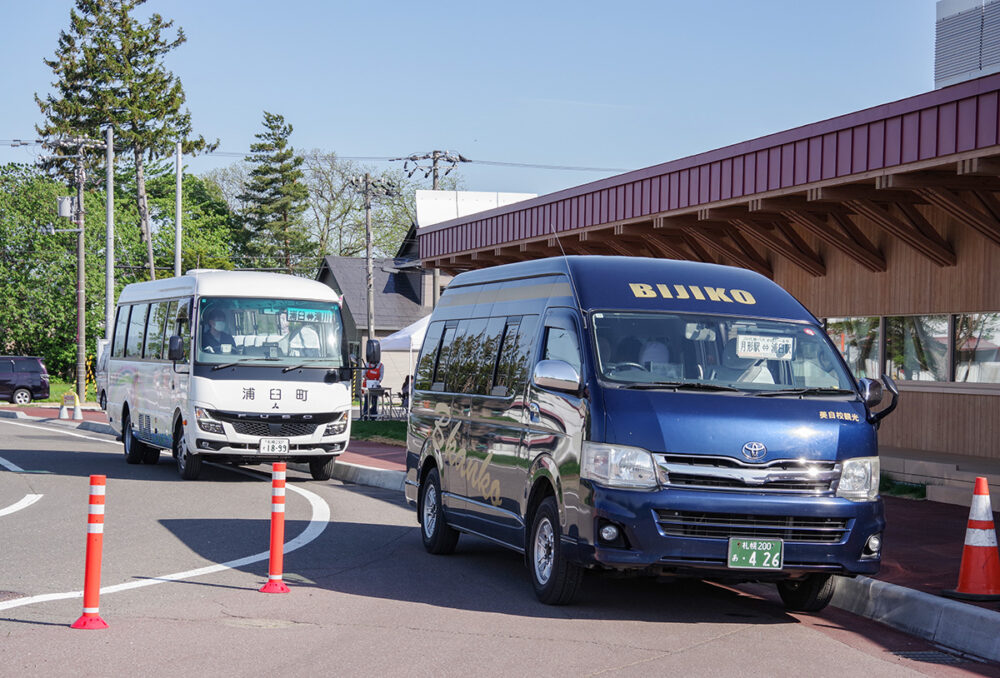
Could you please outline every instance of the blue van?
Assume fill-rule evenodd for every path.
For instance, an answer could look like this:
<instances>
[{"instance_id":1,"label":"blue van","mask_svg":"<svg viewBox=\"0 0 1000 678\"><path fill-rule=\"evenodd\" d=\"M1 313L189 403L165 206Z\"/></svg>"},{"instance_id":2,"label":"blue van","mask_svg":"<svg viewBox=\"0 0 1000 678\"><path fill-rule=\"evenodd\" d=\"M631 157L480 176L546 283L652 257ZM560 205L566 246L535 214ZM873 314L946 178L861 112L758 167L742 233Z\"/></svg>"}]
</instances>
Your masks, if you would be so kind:
<instances>
[{"instance_id":1,"label":"blue van","mask_svg":"<svg viewBox=\"0 0 1000 678\"><path fill-rule=\"evenodd\" d=\"M879 570L884 516L879 494L878 423L896 405L896 385L882 377L893 396L891 405L875 413L883 394L879 381L853 378L818 320L770 279L744 269L681 261L626 257L570 256L519 263L460 273L446 289L432 315L417 364L407 440L406 498L416 509L425 548L436 555L454 551L460 532L477 535L523 553L538 598L548 604L566 604L576 597L585 570L617 570L733 581L774 581L787 609L819 611L834 593L832 575L874 574Z\"/></svg>"}]
</instances>

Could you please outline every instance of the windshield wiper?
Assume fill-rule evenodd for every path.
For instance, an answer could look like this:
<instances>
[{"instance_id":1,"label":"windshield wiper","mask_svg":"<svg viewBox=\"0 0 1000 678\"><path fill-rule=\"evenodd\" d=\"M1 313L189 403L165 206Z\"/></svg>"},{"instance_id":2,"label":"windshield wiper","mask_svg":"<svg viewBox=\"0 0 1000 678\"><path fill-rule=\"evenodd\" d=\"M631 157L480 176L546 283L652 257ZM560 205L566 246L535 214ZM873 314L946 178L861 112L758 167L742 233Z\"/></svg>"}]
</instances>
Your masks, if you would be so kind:
<instances>
[{"instance_id":1,"label":"windshield wiper","mask_svg":"<svg viewBox=\"0 0 1000 678\"><path fill-rule=\"evenodd\" d=\"M624 389L647 390L670 388L676 390L689 390L720 391L737 392L741 389L723 385L694 382L660 381L654 382L634 382L619 387Z\"/></svg>"},{"instance_id":2,"label":"windshield wiper","mask_svg":"<svg viewBox=\"0 0 1000 678\"><path fill-rule=\"evenodd\" d=\"M753 395L763 397L800 396L807 395L858 395L853 390L830 387L815 387L811 388L787 389L779 389L771 391L754 392Z\"/></svg>"},{"instance_id":3,"label":"windshield wiper","mask_svg":"<svg viewBox=\"0 0 1000 678\"><path fill-rule=\"evenodd\" d=\"M238 362L233 362L216 365L212 367L212 371L215 371L231 367L238 365L242 361L236 361Z\"/></svg>"}]
</instances>

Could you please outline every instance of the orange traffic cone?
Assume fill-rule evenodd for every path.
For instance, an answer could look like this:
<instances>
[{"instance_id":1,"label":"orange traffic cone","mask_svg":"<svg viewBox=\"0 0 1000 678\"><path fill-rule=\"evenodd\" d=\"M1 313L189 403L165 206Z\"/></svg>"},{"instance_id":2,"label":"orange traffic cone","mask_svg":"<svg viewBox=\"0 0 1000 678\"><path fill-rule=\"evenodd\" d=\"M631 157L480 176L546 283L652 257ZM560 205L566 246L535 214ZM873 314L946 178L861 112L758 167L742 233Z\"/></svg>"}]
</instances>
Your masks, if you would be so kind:
<instances>
[{"instance_id":1,"label":"orange traffic cone","mask_svg":"<svg viewBox=\"0 0 1000 678\"><path fill-rule=\"evenodd\" d=\"M978 601L1000 600L1000 560L987 480L985 477L977 477L970 512L959 576L958 586L955 590L943 591L944 595L955 598Z\"/></svg>"}]
</instances>

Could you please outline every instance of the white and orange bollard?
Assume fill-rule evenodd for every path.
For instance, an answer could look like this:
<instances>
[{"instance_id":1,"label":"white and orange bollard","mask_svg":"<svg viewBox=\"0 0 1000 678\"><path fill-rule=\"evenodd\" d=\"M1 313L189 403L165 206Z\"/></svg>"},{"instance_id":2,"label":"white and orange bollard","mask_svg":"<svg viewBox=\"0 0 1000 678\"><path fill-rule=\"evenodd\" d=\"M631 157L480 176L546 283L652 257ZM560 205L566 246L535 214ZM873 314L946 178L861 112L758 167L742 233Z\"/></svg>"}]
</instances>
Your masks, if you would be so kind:
<instances>
[{"instance_id":1,"label":"white and orange bollard","mask_svg":"<svg viewBox=\"0 0 1000 678\"><path fill-rule=\"evenodd\" d=\"M977 476L967 527L960 569L958 585L955 590L943 591L944 595L955 598L977 601L991 601L1000 600L1000 556L992 511L987 478Z\"/></svg>"},{"instance_id":2,"label":"white and orange bollard","mask_svg":"<svg viewBox=\"0 0 1000 678\"><path fill-rule=\"evenodd\" d=\"M87 541L86 548L85 580L82 616L70 626L76 629L103 629L109 626L100 616L99 609L105 503L106 475L90 475L90 485Z\"/></svg>"},{"instance_id":3,"label":"white and orange bollard","mask_svg":"<svg viewBox=\"0 0 1000 678\"><path fill-rule=\"evenodd\" d=\"M272 508L271 517L270 540L269 574L268 581L259 591L266 593L287 593L291 591L283 581L284 516L285 510L286 462L275 462L272 466Z\"/></svg>"}]
</instances>

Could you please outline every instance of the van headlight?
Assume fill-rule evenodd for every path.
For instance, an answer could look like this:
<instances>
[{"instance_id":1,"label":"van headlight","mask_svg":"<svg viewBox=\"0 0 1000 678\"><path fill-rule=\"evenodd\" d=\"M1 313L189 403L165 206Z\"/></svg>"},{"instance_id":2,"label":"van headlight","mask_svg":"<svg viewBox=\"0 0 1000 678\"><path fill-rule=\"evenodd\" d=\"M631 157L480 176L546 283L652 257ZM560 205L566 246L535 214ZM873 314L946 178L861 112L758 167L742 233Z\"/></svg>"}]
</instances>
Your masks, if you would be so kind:
<instances>
[{"instance_id":1,"label":"van headlight","mask_svg":"<svg viewBox=\"0 0 1000 678\"><path fill-rule=\"evenodd\" d=\"M199 428L203 431L220 435L224 435L225 433L222 423L214 419L211 415L208 410L199 407L195 409L195 416Z\"/></svg>"},{"instance_id":2,"label":"van headlight","mask_svg":"<svg viewBox=\"0 0 1000 678\"><path fill-rule=\"evenodd\" d=\"M348 411L344 411L332 422L327 424L324 431L323 436L333 436L343 434L347 427L349 420L349 415Z\"/></svg>"},{"instance_id":3,"label":"van headlight","mask_svg":"<svg viewBox=\"0 0 1000 678\"><path fill-rule=\"evenodd\" d=\"M585 441L582 447L581 476L604 485L611 487L648 489L657 487L655 465L651 453L642 448Z\"/></svg>"},{"instance_id":4,"label":"van headlight","mask_svg":"<svg viewBox=\"0 0 1000 678\"><path fill-rule=\"evenodd\" d=\"M841 476L837 491L835 496L855 501L872 501L878 497L880 474L880 463L878 457L859 457L843 460L842 465Z\"/></svg>"}]
</instances>

